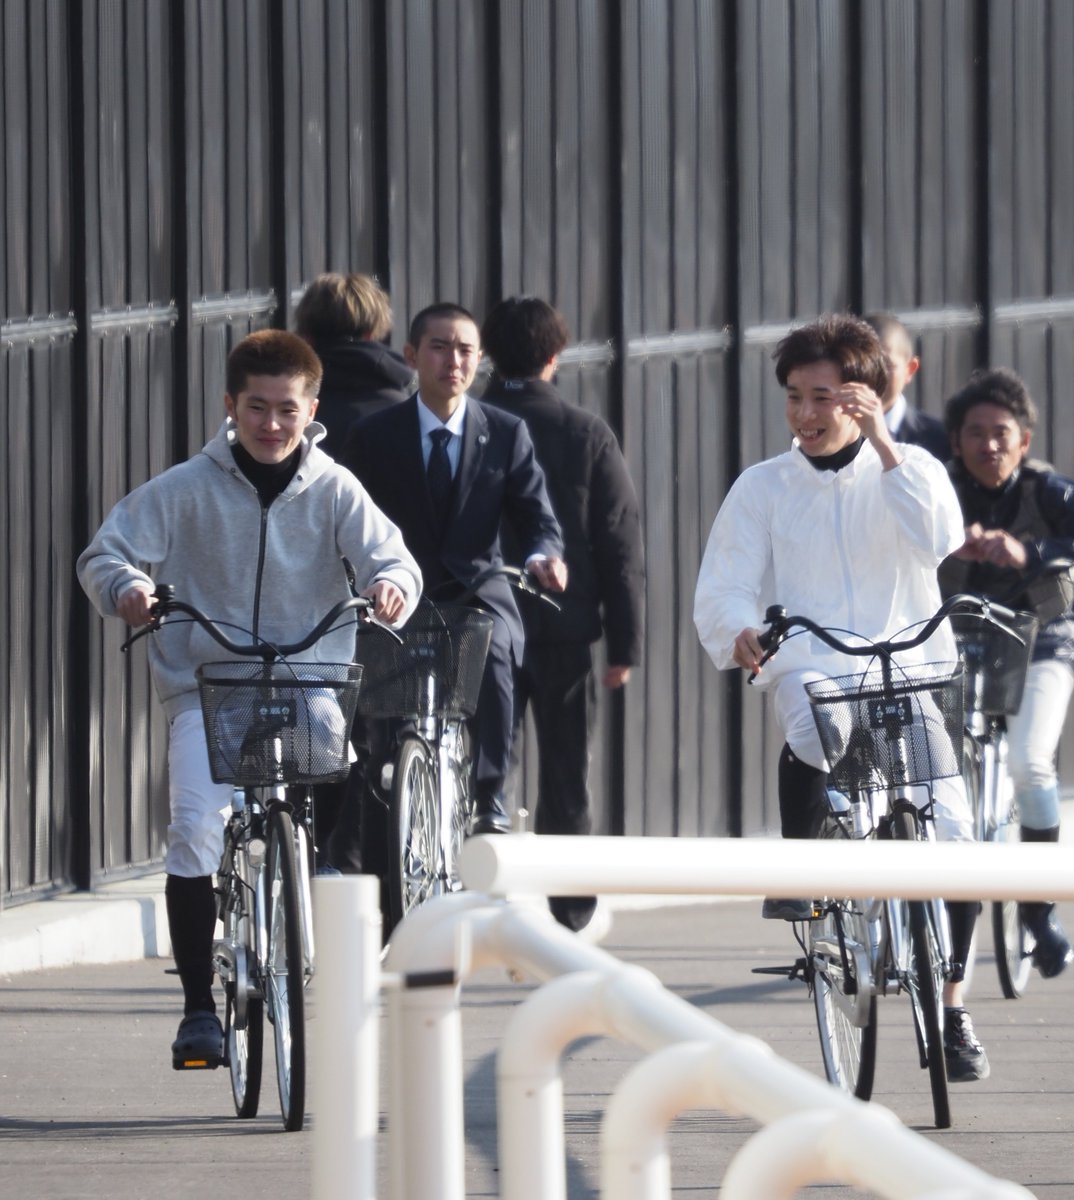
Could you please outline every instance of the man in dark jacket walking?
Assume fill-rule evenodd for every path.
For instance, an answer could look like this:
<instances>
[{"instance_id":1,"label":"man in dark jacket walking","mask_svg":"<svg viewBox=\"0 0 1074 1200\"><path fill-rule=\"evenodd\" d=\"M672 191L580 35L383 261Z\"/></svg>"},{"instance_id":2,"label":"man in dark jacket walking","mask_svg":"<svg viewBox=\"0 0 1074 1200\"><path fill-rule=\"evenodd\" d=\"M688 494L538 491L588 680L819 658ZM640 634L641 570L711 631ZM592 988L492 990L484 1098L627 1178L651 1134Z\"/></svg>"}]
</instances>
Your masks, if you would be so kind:
<instances>
[{"instance_id":1,"label":"man in dark jacket walking","mask_svg":"<svg viewBox=\"0 0 1074 1200\"><path fill-rule=\"evenodd\" d=\"M527 297L504 300L488 314L481 338L497 375L483 399L524 419L545 475L552 505L563 532L569 582L557 612L524 596L520 598L526 630L525 660L516 677L515 724L518 733L529 705L537 730L539 773L535 831L550 834L585 834L591 829L588 765L597 704L591 644L605 637L608 661L601 680L609 690L623 686L641 659L644 599L644 563L637 497L615 435L603 419L563 400L552 383L559 355L570 339L563 316L541 299ZM556 919L571 929L583 929L595 911L594 897L553 898L550 903Z\"/></svg>"},{"instance_id":2,"label":"man in dark jacket walking","mask_svg":"<svg viewBox=\"0 0 1074 1200\"><path fill-rule=\"evenodd\" d=\"M328 431L320 447L332 457L341 462L349 430L362 418L405 399L413 389L414 373L401 356L383 343L392 330L393 316L388 295L369 275L331 273L320 274L307 288L295 310L295 332L312 346L323 364L324 374L319 395L318 419Z\"/></svg>"}]
</instances>

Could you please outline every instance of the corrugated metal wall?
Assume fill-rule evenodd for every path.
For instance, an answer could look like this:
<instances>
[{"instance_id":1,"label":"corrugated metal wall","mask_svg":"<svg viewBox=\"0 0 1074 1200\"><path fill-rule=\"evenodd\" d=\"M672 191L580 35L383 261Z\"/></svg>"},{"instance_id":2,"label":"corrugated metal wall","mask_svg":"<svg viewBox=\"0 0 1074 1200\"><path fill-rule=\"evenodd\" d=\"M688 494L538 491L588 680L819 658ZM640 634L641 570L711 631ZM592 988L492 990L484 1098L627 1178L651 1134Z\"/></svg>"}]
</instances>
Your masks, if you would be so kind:
<instances>
[{"instance_id":1,"label":"corrugated metal wall","mask_svg":"<svg viewBox=\"0 0 1074 1200\"><path fill-rule=\"evenodd\" d=\"M434 299L456 298L480 315L500 296L523 290L555 299L576 335L560 376L563 390L619 428L643 502L649 565L647 663L623 696L604 701L596 780L598 829L687 834L758 830L774 822L773 739L759 698L704 663L691 626L692 589L707 529L729 482L742 467L783 447L786 436L769 354L789 324L830 308L895 308L917 334L923 362L914 397L934 413L978 361L1009 362L1027 377L1044 413L1037 452L1074 473L1074 431L1065 392L1073 357L1074 12L1064 0L396 0L0 0L0 176L4 461L0 530L7 565L0 602L0 900L112 877L160 860L167 816L162 774L165 734L140 653L121 658L119 628L90 614L73 580L72 561L106 509L124 492L201 445L221 418L225 353L236 338L263 324L287 324L303 284L322 269L372 270L391 290L400 334L410 313Z\"/></svg>"}]
</instances>

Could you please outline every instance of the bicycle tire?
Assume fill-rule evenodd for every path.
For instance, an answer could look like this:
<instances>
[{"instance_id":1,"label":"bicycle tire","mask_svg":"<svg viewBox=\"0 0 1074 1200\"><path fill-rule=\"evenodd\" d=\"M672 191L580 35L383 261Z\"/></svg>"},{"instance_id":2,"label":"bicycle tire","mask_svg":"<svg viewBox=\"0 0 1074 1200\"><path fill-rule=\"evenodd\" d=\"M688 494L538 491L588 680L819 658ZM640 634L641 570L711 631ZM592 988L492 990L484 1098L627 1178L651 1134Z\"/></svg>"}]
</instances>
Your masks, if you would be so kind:
<instances>
[{"instance_id":1,"label":"bicycle tire","mask_svg":"<svg viewBox=\"0 0 1074 1200\"><path fill-rule=\"evenodd\" d=\"M388 884L389 916L392 928L412 910L443 890L444 885L441 870L440 824L436 766L427 744L417 735L405 735L396 754L390 805Z\"/></svg>"},{"instance_id":2,"label":"bicycle tire","mask_svg":"<svg viewBox=\"0 0 1074 1200\"><path fill-rule=\"evenodd\" d=\"M997 971L1003 996L1007 999L1018 999L1024 994L1032 974L1032 954L1036 941L1021 920L1019 903L1015 900L1003 900L992 903L992 929ZM994 840L1015 843L1020 841L1018 822L1010 819L1013 814L1009 811L1005 822L996 828Z\"/></svg>"},{"instance_id":3,"label":"bicycle tire","mask_svg":"<svg viewBox=\"0 0 1074 1200\"><path fill-rule=\"evenodd\" d=\"M447 784L451 791L449 808L450 818L450 833L447 845L447 861L445 865L445 872L448 890L453 891L461 890L462 885L459 868L462 846L468 834L472 815L472 800L470 782L470 764L464 753L450 758ZM456 733L460 752L463 744L463 732L460 728Z\"/></svg>"},{"instance_id":4,"label":"bicycle tire","mask_svg":"<svg viewBox=\"0 0 1074 1200\"><path fill-rule=\"evenodd\" d=\"M855 901L834 903L820 920L810 922L808 928L811 983L823 1064L829 1082L862 1100L871 1098L874 1083L877 1046L877 1012L875 988L871 978L871 923ZM827 821L820 832L821 839L846 838L846 832L837 821ZM870 994L866 1000L861 994L862 988L868 988Z\"/></svg>"},{"instance_id":5,"label":"bicycle tire","mask_svg":"<svg viewBox=\"0 0 1074 1200\"><path fill-rule=\"evenodd\" d=\"M942 991L944 980L944 966L938 935L932 924L934 918L928 901L905 901L910 933L910 959L907 983L911 998L915 1027L922 1067L928 1069L932 1095L935 1127L939 1129L948 1128L951 1122L947 1075L942 1032ZM893 824L896 838L903 840L920 840L920 826L916 814L904 809L895 814Z\"/></svg>"},{"instance_id":6,"label":"bicycle tire","mask_svg":"<svg viewBox=\"0 0 1074 1200\"><path fill-rule=\"evenodd\" d=\"M265 987L269 1018L274 1029L278 1089L285 1131L301 1130L305 1109L305 987L306 965L302 930L303 926L296 849L296 828L288 811L279 809L270 814L268 852L269 931L267 961L265 965Z\"/></svg>"},{"instance_id":7,"label":"bicycle tire","mask_svg":"<svg viewBox=\"0 0 1074 1200\"><path fill-rule=\"evenodd\" d=\"M230 979L225 986L226 1010L227 1052L232 1093L237 1118L244 1119L255 1118L258 1112L262 1077L264 1034L264 1005L261 997L248 996L245 1003L245 1019L240 1025L236 1019L236 987L245 985L240 975ZM236 931L225 922L225 936L234 936ZM251 950L247 942L247 956Z\"/></svg>"}]
</instances>

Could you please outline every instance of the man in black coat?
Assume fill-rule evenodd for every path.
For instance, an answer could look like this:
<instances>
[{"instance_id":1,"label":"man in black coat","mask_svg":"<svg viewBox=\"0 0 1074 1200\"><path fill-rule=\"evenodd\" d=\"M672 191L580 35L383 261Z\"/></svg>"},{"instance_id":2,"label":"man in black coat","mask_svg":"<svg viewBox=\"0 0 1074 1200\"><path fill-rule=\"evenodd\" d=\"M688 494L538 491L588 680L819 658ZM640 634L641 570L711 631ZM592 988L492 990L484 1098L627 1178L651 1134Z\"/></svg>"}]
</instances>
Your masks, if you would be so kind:
<instances>
[{"instance_id":1,"label":"man in black coat","mask_svg":"<svg viewBox=\"0 0 1074 1200\"><path fill-rule=\"evenodd\" d=\"M307 288L295 310L295 332L310 344L322 362L324 373L319 394L318 419L328 430L319 447L341 462L349 430L362 418L407 398L413 388L413 370L383 342L391 332L393 317L388 296L373 278L363 274L330 272L317 276Z\"/></svg>"},{"instance_id":2,"label":"man in black coat","mask_svg":"<svg viewBox=\"0 0 1074 1200\"><path fill-rule=\"evenodd\" d=\"M553 508L562 528L569 582L558 611L522 597L527 649L517 681L515 716L517 737L528 704L533 712L538 742L539 778L535 826L538 833L583 834L590 832L589 760L596 708L592 645L604 636L608 657L601 681L609 690L624 686L643 653L644 563L638 503L626 463L612 430L601 418L563 400L551 382L569 336L564 317L542 299L525 297L505 300L490 312L482 328L482 341L496 369L496 379L483 399L525 420L548 483ZM557 920L572 929L584 928L595 910L593 897L552 898L550 905Z\"/></svg>"},{"instance_id":3,"label":"man in black coat","mask_svg":"<svg viewBox=\"0 0 1074 1200\"><path fill-rule=\"evenodd\" d=\"M920 358L914 354L909 331L891 312L869 313L863 318L877 333L886 356L888 371L888 383L881 398L887 427L897 442L920 445L941 461L948 462L952 455L950 440L942 421L910 405L904 394L905 388L920 368Z\"/></svg>"},{"instance_id":4,"label":"man in black coat","mask_svg":"<svg viewBox=\"0 0 1074 1200\"><path fill-rule=\"evenodd\" d=\"M467 396L482 356L475 318L455 304L436 304L415 316L403 355L418 374L418 394L410 400L369 417L356 428L345 463L356 474L382 511L396 523L422 570L426 593L439 600L456 598L486 568L503 564L500 537L501 522L513 529L536 580L549 591L562 592L566 582L561 536L524 422ZM513 730L514 668L523 658L524 631L510 585L501 576L481 584L478 601L494 616L494 628L474 724L476 808L473 833L505 832L509 827L503 796L510 763Z\"/></svg>"}]
</instances>

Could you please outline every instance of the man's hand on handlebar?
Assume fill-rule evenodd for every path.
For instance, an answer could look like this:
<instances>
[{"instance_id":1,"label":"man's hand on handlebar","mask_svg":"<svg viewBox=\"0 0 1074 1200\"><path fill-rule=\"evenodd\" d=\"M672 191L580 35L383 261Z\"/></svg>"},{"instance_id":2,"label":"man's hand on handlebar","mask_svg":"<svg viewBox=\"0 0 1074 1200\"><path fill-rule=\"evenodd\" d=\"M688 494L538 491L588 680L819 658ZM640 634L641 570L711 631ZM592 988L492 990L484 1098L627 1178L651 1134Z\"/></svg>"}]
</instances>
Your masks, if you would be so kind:
<instances>
[{"instance_id":1,"label":"man's hand on handlebar","mask_svg":"<svg viewBox=\"0 0 1074 1200\"><path fill-rule=\"evenodd\" d=\"M401 590L392 582L383 579L375 582L359 594L374 601L373 616L386 623L391 624L405 611L406 601Z\"/></svg>"},{"instance_id":2,"label":"man's hand on handlebar","mask_svg":"<svg viewBox=\"0 0 1074 1200\"><path fill-rule=\"evenodd\" d=\"M745 628L737 635L734 642L733 658L736 664L754 676L761 672L761 661L764 654L764 650L759 639L760 630L751 628Z\"/></svg>"},{"instance_id":3,"label":"man's hand on handlebar","mask_svg":"<svg viewBox=\"0 0 1074 1200\"><path fill-rule=\"evenodd\" d=\"M555 593L561 593L565 590L567 582L567 565L560 557L533 558L527 562L526 569L532 575L539 585L548 591Z\"/></svg>"},{"instance_id":4,"label":"man's hand on handlebar","mask_svg":"<svg viewBox=\"0 0 1074 1200\"><path fill-rule=\"evenodd\" d=\"M130 626L137 628L149 625L154 619L154 609L155 598L152 590L148 585L137 583L124 592L116 603L116 614Z\"/></svg>"}]
</instances>

